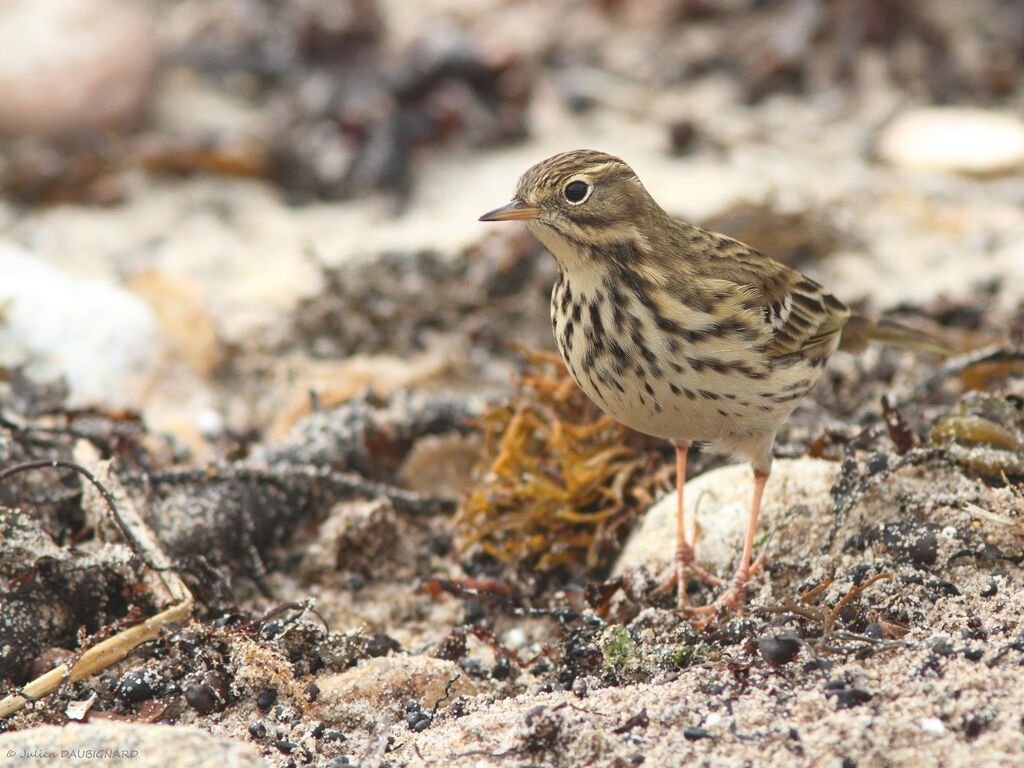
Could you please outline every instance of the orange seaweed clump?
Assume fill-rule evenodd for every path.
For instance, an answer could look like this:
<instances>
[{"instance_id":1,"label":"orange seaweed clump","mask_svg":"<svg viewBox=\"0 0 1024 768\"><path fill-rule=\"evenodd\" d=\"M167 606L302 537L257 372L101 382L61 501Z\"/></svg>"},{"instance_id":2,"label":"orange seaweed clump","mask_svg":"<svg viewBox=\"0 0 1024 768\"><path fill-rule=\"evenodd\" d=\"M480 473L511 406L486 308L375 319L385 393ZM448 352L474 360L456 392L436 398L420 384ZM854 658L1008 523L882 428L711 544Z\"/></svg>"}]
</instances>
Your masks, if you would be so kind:
<instances>
[{"instance_id":1,"label":"orange seaweed clump","mask_svg":"<svg viewBox=\"0 0 1024 768\"><path fill-rule=\"evenodd\" d=\"M589 569L603 565L607 555L617 544L617 532L640 506L650 503L655 479L637 445L639 436L602 414L576 386L555 354L521 349L530 367L517 381L517 394L509 403L493 406L476 422L484 437L484 453L475 473L479 483L463 499L455 519L458 547L462 552L477 545L490 555L505 561L544 570L579 561Z\"/></svg>"}]
</instances>

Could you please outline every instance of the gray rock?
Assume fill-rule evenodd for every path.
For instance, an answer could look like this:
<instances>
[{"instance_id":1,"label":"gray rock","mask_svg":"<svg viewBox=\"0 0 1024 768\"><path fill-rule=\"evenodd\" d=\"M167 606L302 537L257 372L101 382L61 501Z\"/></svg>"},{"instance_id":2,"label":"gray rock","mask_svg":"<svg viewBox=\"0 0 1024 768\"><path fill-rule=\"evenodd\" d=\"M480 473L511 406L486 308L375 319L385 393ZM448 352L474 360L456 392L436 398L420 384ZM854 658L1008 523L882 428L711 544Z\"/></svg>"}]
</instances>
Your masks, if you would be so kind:
<instances>
[{"instance_id":1,"label":"gray rock","mask_svg":"<svg viewBox=\"0 0 1024 768\"><path fill-rule=\"evenodd\" d=\"M697 563L724 577L738 561L746 529L754 479L749 465L743 464L717 469L691 479L686 486L684 496L684 513L689 537L692 542L694 519L699 522L701 533L695 548ZM799 525L824 525L831 521L832 498L830 492L840 466L833 462L806 458L794 460L776 460L765 491L758 528L758 539L769 533L776 533L768 543L769 548L778 543L779 533L787 528L787 539ZM674 553L676 498L674 490L649 509L643 521L627 542L614 568L614 573L619 574L642 565L655 575L667 571Z\"/></svg>"}]
</instances>

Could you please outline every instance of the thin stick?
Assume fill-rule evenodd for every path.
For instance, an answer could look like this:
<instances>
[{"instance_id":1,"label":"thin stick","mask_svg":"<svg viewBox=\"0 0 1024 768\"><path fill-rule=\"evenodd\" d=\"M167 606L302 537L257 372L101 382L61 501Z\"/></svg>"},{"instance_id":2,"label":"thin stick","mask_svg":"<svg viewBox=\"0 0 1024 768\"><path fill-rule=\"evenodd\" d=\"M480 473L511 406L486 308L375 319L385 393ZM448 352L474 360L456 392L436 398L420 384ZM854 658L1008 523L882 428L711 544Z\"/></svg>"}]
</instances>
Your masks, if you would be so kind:
<instances>
[{"instance_id":1,"label":"thin stick","mask_svg":"<svg viewBox=\"0 0 1024 768\"><path fill-rule=\"evenodd\" d=\"M148 585L159 602L175 601L173 605L152 617L109 638L86 650L73 665L61 664L27 684L19 691L0 700L0 718L14 714L30 702L54 692L66 681L73 682L102 670L123 659L137 646L157 637L163 626L188 620L193 602L193 595L173 569L173 564L161 548L157 539L142 519L136 506L115 475L110 472L110 462L100 460L96 448L86 441L79 441L74 454L81 463L53 460L20 464L0 472L0 479L20 471L48 466L72 469L88 480L83 496L83 507L89 515L100 516L106 509L135 554L149 569ZM89 465L94 468L92 472L82 465Z\"/></svg>"},{"instance_id":2,"label":"thin stick","mask_svg":"<svg viewBox=\"0 0 1024 768\"><path fill-rule=\"evenodd\" d=\"M189 617L193 597L189 595L186 600L100 643L83 653L79 660L69 669L66 664L61 664L27 684L20 692L12 694L0 701L0 718L6 717L22 709L28 702L45 696L57 690L66 677L71 683L103 669L123 659L137 646L157 637L161 628L167 624L183 622Z\"/></svg>"}]
</instances>

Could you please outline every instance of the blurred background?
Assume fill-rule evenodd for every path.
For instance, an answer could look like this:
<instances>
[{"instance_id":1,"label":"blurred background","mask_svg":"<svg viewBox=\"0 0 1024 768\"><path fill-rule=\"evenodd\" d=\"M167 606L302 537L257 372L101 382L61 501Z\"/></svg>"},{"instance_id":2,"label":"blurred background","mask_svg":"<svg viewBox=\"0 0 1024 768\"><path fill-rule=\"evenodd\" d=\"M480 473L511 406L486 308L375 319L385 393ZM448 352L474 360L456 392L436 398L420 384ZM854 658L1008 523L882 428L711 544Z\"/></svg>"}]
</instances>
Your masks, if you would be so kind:
<instances>
[{"instance_id":1,"label":"blurred background","mask_svg":"<svg viewBox=\"0 0 1024 768\"><path fill-rule=\"evenodd\" d=\"M2 0L0 9L0 355L8 402L24 393L24 408L41 407L22 383L50 383L52 395L74 407L141 412L151 427L175 436L197 460L224 434L280 434L310 407L311 391L322 405L340 402L366 389L505 387L511 370L509 342L551 348L546 299L556 267L520 229L479 224L478 215L507 201L525 168L555 152L584 146L623 156L668 211L739 237L822 280L841 297L875 311L919 309L966 334L1020 324L1024 278L1024 87L1024 3L1007 0L585 0L557 3L531 0Z\"/></svg>"}]
</instances>

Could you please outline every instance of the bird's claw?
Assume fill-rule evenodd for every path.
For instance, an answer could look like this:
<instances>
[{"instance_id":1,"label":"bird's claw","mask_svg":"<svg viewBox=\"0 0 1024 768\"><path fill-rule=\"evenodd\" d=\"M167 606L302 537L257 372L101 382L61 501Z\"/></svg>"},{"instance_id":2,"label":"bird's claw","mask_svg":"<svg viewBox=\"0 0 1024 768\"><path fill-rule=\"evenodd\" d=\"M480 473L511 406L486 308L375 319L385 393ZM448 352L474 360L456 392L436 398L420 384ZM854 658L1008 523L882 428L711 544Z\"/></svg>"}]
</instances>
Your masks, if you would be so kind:
<instances>
[{"instance_id":1,"label":"bird's claw","mask_svg":"<svg viewBox=\"0 0 1024 768\"><path fill-rule=\"evenodd\" d=\"M729 584L729 588L712 603L703 606L685 607L683 612L689 617L702 616L693 625L694 629L701 630L710 625L714 620L723 616L734 610L738 616L742 616L745 610L747 589L750 578L763 568L766 558L765 553L761 553L755 562L747 569L742 568L735 573Z\"/></svg>"}]
</instances>

